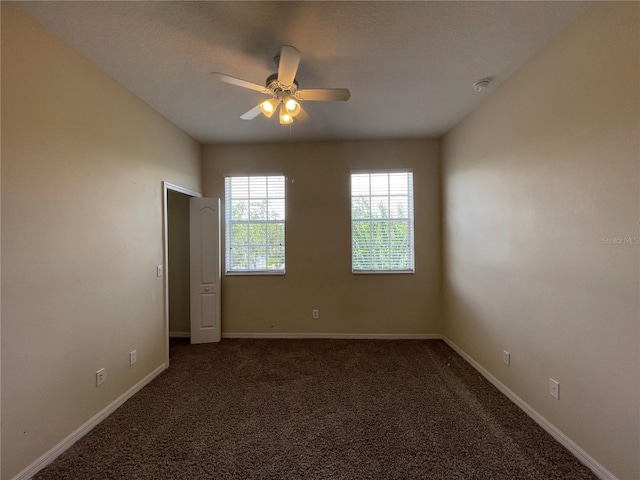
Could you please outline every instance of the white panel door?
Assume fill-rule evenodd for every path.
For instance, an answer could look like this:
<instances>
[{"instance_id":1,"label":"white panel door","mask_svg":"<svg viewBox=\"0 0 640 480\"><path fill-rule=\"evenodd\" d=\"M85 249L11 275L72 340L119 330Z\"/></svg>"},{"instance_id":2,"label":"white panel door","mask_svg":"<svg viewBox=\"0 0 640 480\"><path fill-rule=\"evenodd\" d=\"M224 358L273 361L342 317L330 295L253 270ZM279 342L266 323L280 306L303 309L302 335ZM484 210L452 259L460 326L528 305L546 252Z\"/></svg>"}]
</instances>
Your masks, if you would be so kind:
<instances>
[{"instance_id":1,"label":"white panel door","mask_svg":"<svg viewBox=\"0 0 640 480\"><path fill-rule=\"evenodd\" d=\"M221 338L220 316L221 312L220 303L220 201L216 198L190 198L190 282L191 302L191 343L204 343L219 342Z\"/></svg>"}]
</instances>

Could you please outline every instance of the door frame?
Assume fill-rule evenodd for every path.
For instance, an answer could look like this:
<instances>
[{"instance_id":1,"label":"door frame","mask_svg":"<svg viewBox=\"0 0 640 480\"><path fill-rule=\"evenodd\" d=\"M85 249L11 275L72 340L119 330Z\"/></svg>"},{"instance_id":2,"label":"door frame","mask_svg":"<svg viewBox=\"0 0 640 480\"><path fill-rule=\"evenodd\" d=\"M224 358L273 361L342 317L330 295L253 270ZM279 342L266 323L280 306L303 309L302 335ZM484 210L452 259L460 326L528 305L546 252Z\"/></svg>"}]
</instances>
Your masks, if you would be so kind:
<instances>
[{"instance_id":1,"label":"door frame","mask_svg":"<svg viewBox=\"0 0 640 480\"><path fill-rule=\"evenodd\" d=\"M168 368L170 359L169 356L169 282L168 253L168 192L172 191L184 194L190 197L202 198L202 193L197 192L168 182L162 181L163 195L162 212L163 218L162 222L163 228L163 240L162 244L163 256L163 312L164 327L165 347L165 358L166 368Z\"/></svg>"}]
</instances>

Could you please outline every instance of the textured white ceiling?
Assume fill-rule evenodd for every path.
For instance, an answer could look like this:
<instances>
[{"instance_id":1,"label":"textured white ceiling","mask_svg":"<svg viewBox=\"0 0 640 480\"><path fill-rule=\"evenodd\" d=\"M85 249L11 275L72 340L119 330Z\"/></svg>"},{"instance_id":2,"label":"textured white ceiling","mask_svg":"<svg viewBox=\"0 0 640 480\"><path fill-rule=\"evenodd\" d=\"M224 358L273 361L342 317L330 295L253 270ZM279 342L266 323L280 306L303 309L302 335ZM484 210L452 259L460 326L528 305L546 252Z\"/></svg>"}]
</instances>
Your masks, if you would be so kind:
<instances>
[{"instance_id":1,"label":"textured white ceiling","mask_svg":"<svg viewBox=\"0 0 640 480\"><path fill-rule=\"evenodd\" d=\"M588 2L561 1L501 2L277 2L204 1L198 2L100 2L45 2L18 2L21 8L104 71L201 143L224 143L295 140L432 137L443 135L588 7ZM244 121L238 117L265 98L259 93L213 80L211 72L217 71L261 84L276 69L273 59L283 44L293 45L303 53L297 79L301 88L349 87L352 95L349 102L304 103L312 122L282 127L276 118ZM473 83L486 76L494 79L488 90L478 93L471 88Z\"/></svg>"}]
</instances>

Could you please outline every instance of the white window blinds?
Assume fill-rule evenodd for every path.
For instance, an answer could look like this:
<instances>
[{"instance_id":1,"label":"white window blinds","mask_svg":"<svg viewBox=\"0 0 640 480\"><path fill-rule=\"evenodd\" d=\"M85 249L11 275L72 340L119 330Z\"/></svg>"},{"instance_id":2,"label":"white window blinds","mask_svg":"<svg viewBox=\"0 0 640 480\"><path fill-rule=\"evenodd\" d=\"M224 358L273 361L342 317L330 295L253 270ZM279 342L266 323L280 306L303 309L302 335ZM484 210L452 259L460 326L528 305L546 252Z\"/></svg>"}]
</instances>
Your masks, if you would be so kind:
<instances>
[{"instance_id":1,"label":"white window blinds","mask_svg":"<svg viewBox=\"0 0 640 480\"><path fill-rule=\"evenodd\" d=\"M285 177L280 175L267 175L265 176L230 176L225 178L225 243L226 273L285 273Z\"/></svg>"},{"instance_id":2,"label":"white window blinds","mask_svg":"<svg viewBox=\"0 0 640 480\"><path fill-rule=\"evenodd\" d=\"M410 171L402 172L360 172L351 174L351 214L352 236L352 271L361 273L372 272L414 272L414 223L413 200L413 177Z\"/></svg>"}]
</instances>

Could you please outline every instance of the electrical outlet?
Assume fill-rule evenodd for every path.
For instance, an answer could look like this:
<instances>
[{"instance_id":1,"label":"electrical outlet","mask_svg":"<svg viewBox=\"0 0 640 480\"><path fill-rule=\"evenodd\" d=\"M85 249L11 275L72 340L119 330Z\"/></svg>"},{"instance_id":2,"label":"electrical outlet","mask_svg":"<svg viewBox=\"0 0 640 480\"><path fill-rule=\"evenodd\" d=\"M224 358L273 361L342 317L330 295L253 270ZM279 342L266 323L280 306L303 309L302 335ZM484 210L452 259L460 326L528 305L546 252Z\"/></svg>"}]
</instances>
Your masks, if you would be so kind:
<instances>
[{"instance_id":1,"label":"electrical outlet","mask_svg":"<svg viewBox=\"0 0 640 480\"><path fill-rule=\"evenodd\" d=\"M510 365L510 353L505 350L504 352L503 350L503 363L508 366Z\"/></svg>"},{"instance_id":2,"label":"electrical outlet","mask_svg":"<svg viewBox=\"0 0 640 480\"><path fill-rule=\"evenodd\" d=\"M130 366L134 365L137 361L137 352L136 350L132 350L129 355L130 359Z\"/></svg>"},{"instance_id":3,"label":"electrical outlet","mask_svg":"<svg viewBox=\"0 0 640 480\"><path fill-rule=\"evenodd\" d=\"M312 318L315 319L319 319L319 310L317 309L313 309L312 312Z\"/></svg>"},{"instance_id":4,"label":"electrical outlet","mask_svg":"<svg viewBox=\"0 0 640 480\"><path fill-rule=\"evenodd\" d=\"M106 379L106 375L105 368L102 368L96 372L96 386L100 386L104 383Z\"/></svg>"},{"instance_id":5,"label":"electrical outlet","mask_svg":"<svg viewBox=\"0 0 640 480\"><path fill-rule=\"evenodd\" d=\"M157 265L157 277L162 277L163 275L163 266L161 265Z\"/></svg>"},{"instance_id":6,"label":"electrical outlet","mask_svg":"<svg viewBox=\"0 0 640 480\"><path fill-rule=\"evenodd\" d=\"M549 378L549 394L554 397L554 398L559 399L559 382L551 378Z\"/></svg>"}]
</instances>

